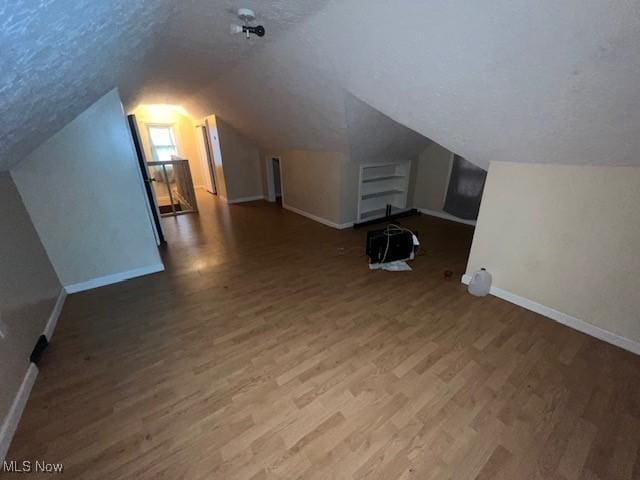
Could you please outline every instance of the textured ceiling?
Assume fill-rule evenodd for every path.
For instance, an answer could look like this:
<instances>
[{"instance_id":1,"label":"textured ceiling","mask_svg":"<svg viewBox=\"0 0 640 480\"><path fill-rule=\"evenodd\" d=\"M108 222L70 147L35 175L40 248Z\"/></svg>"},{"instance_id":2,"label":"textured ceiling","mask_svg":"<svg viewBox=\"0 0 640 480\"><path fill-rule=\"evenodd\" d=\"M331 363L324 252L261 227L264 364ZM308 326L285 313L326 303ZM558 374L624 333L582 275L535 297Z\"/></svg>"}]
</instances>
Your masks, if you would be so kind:
<instances>
[{"instance_id":1,"label":"textured ceiling","mask_svg":"<svg viewBox=\"0 0 640 480\"><path fill-rule=\"evenodd\" d=\"M123 93L124 101L130 106L141 102L152 103L181 103L196 92L226 74L236 65L260 56L265 48L324 5L328 0L244 0L240 1L218 0L163 0L171 5L165 22L157 27L158 37L153 54L149 56L148 75L144 82L139 82L137 89ZM248 40L241 35L230 35L230 24L240 22L235 13L240 6L253 9L257 14L256 24L263 24L267 30L267 35L260 39L253 37Z\"/></svg>"},{"instance_id":2,"label":"textured ceiling","mask_svg":"<svg viewBox=\"0 0 640 480\"><path fill-rule=\"evenodd\" d=\"M0 169L5 169L19 160L84 110L115 85L135 87L135 79L141 76L143 61L153 48L154 39L153 22L139 22L138 18L152 18L161 21L165 13L161 7L147 2L116 0L95 2L42 0L0 0L0 119Z\"/></svg>"},{"instance_id":3,"label":"textured ceiling","mask_svg":"<svg viewBox=\"0 0 640 480\"><path fill-rule=\"evenodd\" d=\"M119 87L127 109L139 103L180 103L198 116L215 112L264 147L352 151L354 135L365 142L367 130L376 131L380 117L362 110L363 120L354 119L352 94L392 119L485 167L490 160L629 165L640 163L640 5L637 1L573 0L562 1L498 0L489 4L459 0L331 0L242 1L242 6L253 7L267 30L267 37L248 40L228 33L236 3L212 0L154 1L0 0L0 84L2 123L0 127L0 170L12 165L113 86ZM371 145L355 146L367 157L395 143L373 139Z\"/></svg>"},{"instance_id":4,"label":"textured ceiling","mask_svg":"<svg viewBox=\"0 0 640 480\"><path fill-rule=\"evenodd\" d=\"M283 0L234 2L223 0L128 0L0 0L0 115L0 169L6 171L113 87L119 87L124 102L129 109L141 102L179 103L230 70L232 66L254 56L306 15L310 15L327 2L315 0ZM234 13L238 6L253 7L269 34L259 41L229 34L230 24L239 22Z\"/></svg>"},{"instance_id":5,"label":"textured ceiling","mask_svg":"<svg viewBox=\"0 0 640 480\"><path fill-rule=\"evenodd\" d=\"M318 17L307 31L307 48L323 53L310 56L331 59L326 68L336 70L335 76L347 90L387 115L483 167L492 160L576 164L640 165L640 5L639 1L575 0L554 1L498 0L488 3L463 0L397 1L371 0L363 12L359 1L336 2ZM354 28L353 21L361 12L360 19Z\"/></svg>"},{"instance_id":6,"label":"textured ceiling","mask_svg":"<svg viewBox=\"0 0 640 480\"><path fill-rule=\"evenodd\" d=\"M398 122L435 141L486 169L491 160L575 164L640 165L640 3L636 1L576 0L557 1L499 0L488 4L458 0L432 0L421 2L410 0L335 0L278 39L256 58L238 65L193 97L193 103L217 109L266 144L294 143L300 148L320 143L333 150L348 142L344 115L326 116L347 100L346 91ZM324 124L316 121L319 112Z\"/></svg>"}]
</instances>

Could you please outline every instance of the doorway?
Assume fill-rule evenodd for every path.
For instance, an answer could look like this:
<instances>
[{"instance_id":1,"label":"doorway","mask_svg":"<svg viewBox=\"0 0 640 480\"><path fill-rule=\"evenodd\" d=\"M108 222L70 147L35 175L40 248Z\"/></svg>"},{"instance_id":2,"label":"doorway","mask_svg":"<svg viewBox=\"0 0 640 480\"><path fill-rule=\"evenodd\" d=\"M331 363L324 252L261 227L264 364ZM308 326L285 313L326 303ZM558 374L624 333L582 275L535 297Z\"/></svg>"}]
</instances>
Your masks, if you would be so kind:
<instances>
[{"instance_id":1,"label":"doorway","mask_svg":"<svg viewBox=\"0 0 640 480\"><path fill-rule=\"evenodd\" d=\"M160 211L155 191L152 185L153 180L147 169L146 161L137 122L135 115L129 114L127 118L138 163L147 198L147 208L152 220L153 230L157 245L166 244L163 228L160 219Z\"/></svg>"},{"instance_id":2,"label":"doorway","mask_svg":"<svg viewBox=\"0 0 640 480\"><path fill-rule=\"evenodd\" d=\"M272 157L271 161L272 165L273 172L274 186L275 202L282 206L282 189L281 174L280 157Z\"/></svg>"},{"instance_id":3,"label":"doorway","mask_svg":"<svg viewBox=\"0 0 640 480\"><path fill-rule=\"evenodd\" d=\"M281 158L278 156L269 156L264 159L265 165L265 170L267 182L267 200L270 202L275 202L281 206L283 205L283 181L281 163Z\"/></svg>"},{"instance_id":4,"label":"doorway","mask_svg":"<svg viewBox=\"0 0 640 480\"><path fill-rule=\"evenodd\" d=\"M204 172L204 186L207 191L212 194L217 195L217 188L215 174L215 168L212 149L210 140L208 127L205 123L196 127L198 131L198 144Z\"/></svg>"}]
</instances>

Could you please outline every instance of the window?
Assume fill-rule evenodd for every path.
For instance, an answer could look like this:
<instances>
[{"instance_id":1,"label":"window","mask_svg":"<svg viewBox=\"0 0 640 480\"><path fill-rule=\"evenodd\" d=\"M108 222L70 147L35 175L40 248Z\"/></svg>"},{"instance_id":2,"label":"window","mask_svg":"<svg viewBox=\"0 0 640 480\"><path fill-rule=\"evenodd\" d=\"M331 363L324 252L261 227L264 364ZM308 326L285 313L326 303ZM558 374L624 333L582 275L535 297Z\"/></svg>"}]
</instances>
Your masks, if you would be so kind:
<instances>
[{"instance_id":1,"label":"window","mask_svg":"<svg viewBox=\"0 0 640 480\"><path fill-rule=\"evenodd\" d=\"M162 161L171 160L171 155L178 155L177 145L172 125L149 125L148 129L152 153L154 161Z\"/></svg>"}]
</instances>

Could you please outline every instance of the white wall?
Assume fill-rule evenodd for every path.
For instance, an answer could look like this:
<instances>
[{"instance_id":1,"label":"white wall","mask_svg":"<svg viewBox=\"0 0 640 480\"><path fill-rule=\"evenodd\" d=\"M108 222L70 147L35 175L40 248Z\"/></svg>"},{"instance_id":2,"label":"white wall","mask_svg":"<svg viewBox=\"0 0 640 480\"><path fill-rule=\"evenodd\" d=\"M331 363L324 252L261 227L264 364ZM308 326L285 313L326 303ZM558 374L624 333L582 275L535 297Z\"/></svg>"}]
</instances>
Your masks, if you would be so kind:
<instances>
[{"instance_id":1,"label":"white wall","mask_svg":"<svg viewBox=\"0 0 640 480\"><path fill-rule=\"evenodd\" d=\"M8 173L3 171L0 175L0 203L5 213L0 224L0 428L3 424L29 366L29 356L43 330L61 289L60 283L33 226L16 188ZM4 443L8 439L0 438L0 462Z\"/></svg>"},{"instance_id":2,"label":"white wall","mask_svg":"<svg viewBox=\"0 0 640 480\"><path fill-rule=\"evenodd\" d=\"M217 132L220 148L224 182L226 187L226 199L231 202L241 199L260 197L264 195L263 189L262 170L259 149L252 141L241 134L222 119L217 116Z\"/></svg>"},{"instance_id":3,"label":"white wall","mask_svg":"<svg viewBox=\"0 0 640 480\"><path fill-rule=\"evenodd\" d=\"M113 90L100 99L11 170L11 174L51 261L63 285L67 287L126 272L140 273L161 269L162 264L155 242L131 137L117 90Z\"/></svg>"},{"instance_id":4,"label":"white wall","mask_svg":"<svg viewBox=\"0 0 640 480\"><path fill-rule=\"evenodd\" d=\"M467 269L467 275L484 266L492 275L495 286L636 342L640 342L640 296L638 292L640 273L640 167L605 167L537 165L491 162Z\"/></svg>"}]
</instances>

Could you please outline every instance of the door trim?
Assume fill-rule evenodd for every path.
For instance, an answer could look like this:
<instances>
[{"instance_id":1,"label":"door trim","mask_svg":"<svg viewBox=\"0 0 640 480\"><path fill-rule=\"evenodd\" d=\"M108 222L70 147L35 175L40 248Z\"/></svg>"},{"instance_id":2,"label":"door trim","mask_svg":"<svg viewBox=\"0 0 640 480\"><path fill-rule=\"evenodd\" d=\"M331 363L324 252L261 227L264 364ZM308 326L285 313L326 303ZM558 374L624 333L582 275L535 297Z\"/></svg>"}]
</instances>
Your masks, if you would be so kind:
<instances>
[{"instance_id":1,"label":"door trim","mask_svg":"<svg viewBox=\"0 0 640 480\"><path fill-rule=\"evenodd\" d=\"M139 139L141 139L135 114L127 115L127 117L133 142L147 198L148 206L152 216L155 236L157 244L160 245L166 243L166 241L160 220L160 215L159 210L147 168L143 149Z\"/></svg>"},{"instance_id":2,"label":"door trim","mask_svg":"<svg viewBox=\"0 0 640 480\"><path fill-rule=\"evenodd\" d=\"M281 199L284 206L284 184L282 164L282 157L278 155L267 155L264 160L265 169L267 184L267 193L266 197L267 201L272 202L276 202L275 183L275 179L273 173L273 159L278 159L279 163L280 177Z\"/></svg>"},{"instance_id":3,"label":"door trim","mask_svg":"<svg viewBox=\"0 0 640 480\"><path fill-rule=\"evenodd\" d=\"M207 166L208 174L209 174L213 189L212 194L218 195L218 189L215 171L215 167L213 159L213 153L209 136L209 130L208 126L205 122L204 124L200 125L199 126L200 133L204 149L205 158Z\"/></svg>"}]
</instances>

